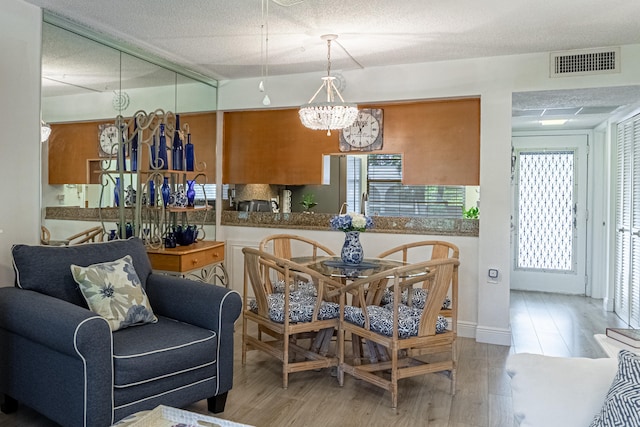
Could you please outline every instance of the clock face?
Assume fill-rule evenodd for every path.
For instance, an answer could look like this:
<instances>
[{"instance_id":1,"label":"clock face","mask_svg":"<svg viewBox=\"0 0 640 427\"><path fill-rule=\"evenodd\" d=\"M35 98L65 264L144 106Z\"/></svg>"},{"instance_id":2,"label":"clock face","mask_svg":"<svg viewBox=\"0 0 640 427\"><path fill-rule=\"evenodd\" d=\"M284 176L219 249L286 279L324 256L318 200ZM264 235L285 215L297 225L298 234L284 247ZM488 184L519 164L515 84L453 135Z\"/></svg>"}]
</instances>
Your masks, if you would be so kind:
<instances>
[{"instance_id":1,"label":"clock face","mask_svg":"<svg viewBox=\"0 0 640 427\"><path fill-rule=\"evenodd\" d=\"M118 136L119 132L115 124L109 124L105 125L99 125L99 147L101 156L110 156L115 154L118 146Z\"/></svg>"},{"instance_id":2,"label":"clock face","mask_svg":"<svg viewBox=\"0 0 640 427\"><path fill-rule=\"evenodd\" d=\"M382 137L383 133L382 120L382 109L363 109L358 112L358 117L352 125L342 130L340 134L340 151L368 151L382 148Z\"/></svg>"}]
</instances>

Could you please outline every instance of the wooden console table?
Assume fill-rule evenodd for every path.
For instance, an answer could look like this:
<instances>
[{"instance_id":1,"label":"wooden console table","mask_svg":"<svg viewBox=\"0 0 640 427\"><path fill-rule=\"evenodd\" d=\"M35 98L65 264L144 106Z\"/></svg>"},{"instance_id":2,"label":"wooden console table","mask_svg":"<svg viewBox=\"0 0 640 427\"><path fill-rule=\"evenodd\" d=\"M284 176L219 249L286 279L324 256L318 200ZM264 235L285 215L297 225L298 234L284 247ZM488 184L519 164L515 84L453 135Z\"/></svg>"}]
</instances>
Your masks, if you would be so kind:
<instances>
[{"instance_id":1,"label":"wooden console table","mask_svg":"<svg viewBox=\"0 0 640 427\"><path fill-rule=\"evenodd\" d=\"M225 246L224 242L214 241L199 241L187 246L180 246L173 248L147 249L148 254L152 267L155 271L210 283L217 284L228 287L228 276L223 264L224 258Z\"/></svg>"}]
</instances>

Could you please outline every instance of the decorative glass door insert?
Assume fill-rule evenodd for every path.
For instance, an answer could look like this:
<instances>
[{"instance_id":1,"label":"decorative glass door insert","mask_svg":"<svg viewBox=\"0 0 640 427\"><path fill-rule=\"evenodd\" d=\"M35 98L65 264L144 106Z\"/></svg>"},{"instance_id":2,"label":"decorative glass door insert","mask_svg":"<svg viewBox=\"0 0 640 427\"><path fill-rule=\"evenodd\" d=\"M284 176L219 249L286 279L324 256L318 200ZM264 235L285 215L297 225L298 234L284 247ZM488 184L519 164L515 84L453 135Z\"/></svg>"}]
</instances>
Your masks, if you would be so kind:
<instances>
[{"instance_id":1,"label":"decorative glass door insert","mask_svg":"<svg viewBox=\"0 0 640 427\"><path fill-rule=\"evenodd\" d=\"M548 270L575 271L574 255L575 241L575 221L576 205L574 199L574 151L519 151L518 198L518 226L516 268L524 268Z\"/></svg>"}]
</instances>

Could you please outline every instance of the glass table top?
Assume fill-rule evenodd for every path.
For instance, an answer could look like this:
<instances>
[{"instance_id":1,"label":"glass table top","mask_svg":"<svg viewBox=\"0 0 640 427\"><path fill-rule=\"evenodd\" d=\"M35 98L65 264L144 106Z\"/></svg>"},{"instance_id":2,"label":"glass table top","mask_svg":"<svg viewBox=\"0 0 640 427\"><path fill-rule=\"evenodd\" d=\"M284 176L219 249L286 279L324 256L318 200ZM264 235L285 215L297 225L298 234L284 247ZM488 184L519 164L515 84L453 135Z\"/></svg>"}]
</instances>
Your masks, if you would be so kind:
<instances>
[{"instance_id":1,"label":"glass table top","mask_svg":"<svg viewBox=\"0 0 640 427\"><path fill-rule=\"evenodd\" d=\"M364 278L405 264L401 261L398 261L386 259L366 258L361 263L356 265L343 263L339 256L331 257L317 257L307 256L305 257L295 257L290 260L296 263L303 265L328 277L351 278L349 279Z\"/></svg>"}]
</instances>

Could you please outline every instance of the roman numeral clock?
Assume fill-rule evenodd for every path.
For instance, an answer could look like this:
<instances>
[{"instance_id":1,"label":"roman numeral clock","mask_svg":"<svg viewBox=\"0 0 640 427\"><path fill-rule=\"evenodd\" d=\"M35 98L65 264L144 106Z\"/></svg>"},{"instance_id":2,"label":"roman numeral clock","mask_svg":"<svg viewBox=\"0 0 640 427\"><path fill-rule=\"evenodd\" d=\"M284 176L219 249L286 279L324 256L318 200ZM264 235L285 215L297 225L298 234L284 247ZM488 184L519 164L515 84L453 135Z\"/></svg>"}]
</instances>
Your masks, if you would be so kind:
<instances>
[{"instance_id":1,"label":"roman numeral clock","mask_svg":"<svg viewBox=\"0 0 640 427\"><path fill-rule=\"evenodd\" d=\"M370 151L382 149L383 139L383 109L369 109L360 109L357 118L353 124L340 132L339 141L339 147L341 152L354 151Z\"/></svg>"}]
</instances>

